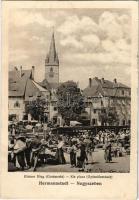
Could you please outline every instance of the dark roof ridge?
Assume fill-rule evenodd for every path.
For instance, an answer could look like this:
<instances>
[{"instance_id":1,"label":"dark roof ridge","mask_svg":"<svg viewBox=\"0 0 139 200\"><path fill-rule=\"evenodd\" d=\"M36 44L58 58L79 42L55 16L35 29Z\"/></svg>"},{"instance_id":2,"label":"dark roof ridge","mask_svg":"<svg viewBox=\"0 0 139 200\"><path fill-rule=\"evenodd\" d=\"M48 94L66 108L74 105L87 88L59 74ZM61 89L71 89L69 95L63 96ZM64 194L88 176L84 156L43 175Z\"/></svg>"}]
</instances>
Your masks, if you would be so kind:
<instances>
[{"instance_id":1,"label":"dark roof ridge","mask_svg":"<svg viewBox=\"0 0 139 200\"><path fill-rule=\"evenodd\" d=\"M25 96L27 85L28 79L27 78L25 86L24 95L22 96L26 97Z\"/></svg>"}]
</instances>

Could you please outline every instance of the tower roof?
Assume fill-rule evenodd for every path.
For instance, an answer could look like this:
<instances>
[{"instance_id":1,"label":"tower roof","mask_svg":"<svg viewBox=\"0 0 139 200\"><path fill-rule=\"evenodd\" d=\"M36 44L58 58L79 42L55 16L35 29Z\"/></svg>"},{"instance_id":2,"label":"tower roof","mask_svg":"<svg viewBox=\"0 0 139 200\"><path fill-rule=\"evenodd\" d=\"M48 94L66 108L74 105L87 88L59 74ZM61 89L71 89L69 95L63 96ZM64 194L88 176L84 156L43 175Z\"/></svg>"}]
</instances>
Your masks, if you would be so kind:
<instances>
[{"instance_id":1,"label":"tower roof","mask_svg":"<svg viewBox=\"0 0 139 200\"><path fill-rule=\"evenodd\" d=\"M59 65L59 61L57 52L56 51L55 41L54 32L53 32L50 45L49 53L47 54L46 61L46 65L50 65L48 66L53 65L51 66L55 65Z\"/></svg>"}]
</instances>

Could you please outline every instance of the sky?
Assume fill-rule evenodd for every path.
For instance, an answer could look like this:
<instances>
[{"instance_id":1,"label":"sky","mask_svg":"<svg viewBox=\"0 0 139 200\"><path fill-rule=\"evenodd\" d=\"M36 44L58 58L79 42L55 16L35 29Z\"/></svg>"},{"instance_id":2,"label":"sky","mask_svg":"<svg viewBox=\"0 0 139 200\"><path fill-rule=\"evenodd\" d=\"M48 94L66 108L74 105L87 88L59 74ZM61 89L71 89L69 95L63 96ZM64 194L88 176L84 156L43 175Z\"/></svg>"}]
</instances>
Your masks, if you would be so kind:
<instances>
[{"instance_id":1,"label":"sky","mask_svg":"<svg viewBox=\"0 0 139 200\"><path fill-rule=\"evenodd\" d=\"M87 87L89 78L98 77L113 81L114 77L118 79L116 80L130 86L131 50L131 14L129 10L125 9L70 9L53 9L27 8L25 9L21 9L11 10L9 14L9 70L12 70L16 66L20 68L21 64L23 69L31 69L31 66L35 66L35 81L41 81L44 79L45 65L45 58L48 53L53 29L55 33L56 47L59 56L60 66L60 82L71 80L78 82L80 87L83 88Z\"/></svg>"}]
</instances>

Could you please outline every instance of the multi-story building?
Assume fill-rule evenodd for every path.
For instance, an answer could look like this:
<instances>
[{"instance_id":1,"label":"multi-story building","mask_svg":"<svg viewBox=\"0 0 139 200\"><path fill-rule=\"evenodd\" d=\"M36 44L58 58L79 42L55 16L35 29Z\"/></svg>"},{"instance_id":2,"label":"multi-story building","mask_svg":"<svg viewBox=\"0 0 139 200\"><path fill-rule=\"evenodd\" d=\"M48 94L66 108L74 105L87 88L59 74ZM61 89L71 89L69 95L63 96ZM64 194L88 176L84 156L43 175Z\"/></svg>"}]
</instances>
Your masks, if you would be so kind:
<instances>
[{"instance_id":1,"label":"multi-story building","mask_svg":"<svg viewBox=\"0 0 139 200\"><path fill-rule=\"evenodd\" d=\"M9 118L15 118L21 120L27 117L25 106L27 102L31 102L37 98L45 98L48 103L45 110L45 114L47 119L52 121L61 125L62 120L57 107L57 89L60 84L59 81L59 61L58 54L56 50L55 39L53 32L49 50L45 60L45 74L44 79L41 83L37 83L34 79L34 73L35 69L33 66L31 70L23 70L21 66L20 69L15 68L15 70L9 72ZM115 78L113 82L103 79L105 78L100 79L96 77L89 80L89 85L84 89L83 94L85 99L87 116L90 120L90 124L93 125L113 124L122 125L130 124L130 109L131 93L131 89L127 86L121 83L117 82Z\"/></svg>"},{"instance_id":2,"label":"multi-story building","mask_svg":"<svg viewBox=\"0 0 139 200\"><path fill-rule=\"evenodd\" d=\"M12 120L13 118L19 121L24 120L22 119L27 119L31 120L31 116L29 115L27 115L25 107L27 102L30 102L38 98L45 98L48 102L50 98L50 91L44 88L36 82L35 83L34 76L34 69L35 71L34 65L31 70L23 70L21 66L20 69L16 68L14 70L10 71L9 72L9 95L8 104L9 116L9 120ZM49 114L49 110L48 108L48 112Z\"/></svg>"},{"instance_id":3,"label":"multi-story building","mask_svg":"<svg viewBox=\"0 0 139 200\"><path fill-rule=\"evenodd\" d=\"M45 75L44 80L40 83L35 82L34 79L34 67L32 67L32 70L23 70L21 66L19 71L16 67L15 70L9 72L9 117L11 118L15 118L19 120L21 120L26 117L25 106L28 101L32 101L36 99L38 97L45 97L45 98L48 102L48 107L45 109L46 111L45 115L47 115L47 119L53 121L59 121L59 117L61 120L61 116L59 116L57 106L57 98L56 94L57 88L59 85L59 61L55 43L54 33L53 32L48 54L47 55L45 61Z\"/></svg>"},{"instance_id":4,"label":"multi-story building","mask_svg":"<svg viewBox=\"0 0 139 200\"><path fill-rule=\"evenodd\" d=\"M118 82L115 78L113 82L112 82L103 78L101 79L100 79L96 77L92 79L90 77L89 82L89 86L84 89L83 93L85 97L86 106L86 110L89 116L91 124L94 125L125 125L130 124L131 113L130 109L131 95L131 91L130 87Z\"/></svg>"}]
</instances>

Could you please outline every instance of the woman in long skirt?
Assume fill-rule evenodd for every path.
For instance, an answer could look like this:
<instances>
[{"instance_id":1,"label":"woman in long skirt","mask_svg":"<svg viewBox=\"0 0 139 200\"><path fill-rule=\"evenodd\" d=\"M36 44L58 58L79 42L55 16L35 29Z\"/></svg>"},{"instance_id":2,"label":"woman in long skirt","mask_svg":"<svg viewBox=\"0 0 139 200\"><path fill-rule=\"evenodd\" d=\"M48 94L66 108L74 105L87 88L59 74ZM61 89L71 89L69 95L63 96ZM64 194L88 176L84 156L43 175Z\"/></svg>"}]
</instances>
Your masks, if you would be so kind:
<instances>
[{"instance_id":1,"label":"woman in long skirt","mask_svg":"<svg viewBox=\"0 0 139 200\"><path fill-rule=\"evenodd\" d=\"M107 143L105 147L104 158L106 162L106 163L112 161L111 148L111 143Z\"/></svg>"},{"instance_id":2,"label":"woman in long skirt","mask_svg":"<svg viewBox=\"0 0 139 200\"><path fill-rule=\"evenodd\" d=\"M85 167L85 159L88 163L88 160L87 155L85 149L85 144L83 143L81 144L80 145L80 150L79 148L80 152L80 156L78 158L77 156L78 166L80 168L79 171L84 171Z\"/></svg>"},{"instance_id":3,"label":"woman in long skirt","mask_svg":"<svg viewBox=\"0 0 139 200\"><path fill-rule=\"evenodd\" d=\"M63 142L61 137L58 138L58 143L56 155L55 156L59 164L66 164L66 160L65 160L63 148L64 144L64 142Z\"/></svg>"},{"instance_id":4,"label":"woman in long skirt","mask_svg":"<svg viewBox=\"0 0 139 200\"><path fill-rule=\"evenodd\" d=\"M71 143L70 154L70 159L71 167L76 167L76 153L77 149L75 144L77 143L74 141Z\"/></svg>"}]
</instances>

